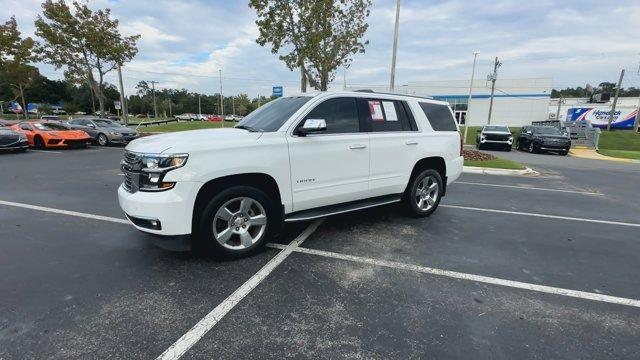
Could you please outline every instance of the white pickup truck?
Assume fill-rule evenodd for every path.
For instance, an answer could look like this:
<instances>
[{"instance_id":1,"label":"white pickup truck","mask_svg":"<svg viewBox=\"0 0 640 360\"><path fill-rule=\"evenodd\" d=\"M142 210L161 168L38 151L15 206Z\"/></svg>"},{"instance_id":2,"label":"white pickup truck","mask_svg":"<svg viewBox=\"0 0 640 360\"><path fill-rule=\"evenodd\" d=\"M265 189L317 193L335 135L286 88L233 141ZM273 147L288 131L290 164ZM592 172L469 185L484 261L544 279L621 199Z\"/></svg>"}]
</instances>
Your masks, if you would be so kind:
<instances>
[{"instance_id":1,"label":"white pickup truck","mask_svg":"<svg viewBox=\"0 0 640 360\"><path fill-rule=\"evenodd\" d=\"M162 247L178 249L189 248L223 256L244 256L256 250L285 222L302 221L401 201L412 216L427 216L435 211L449 184L460 176L463 165L461 138L449 104L428 98L368 92L319 92L280 98L261 107L247 116L234 128L187 131L144 137L131 142L127 147L121 165L125 180L118 190L119 204L132 224L139 230L160 236L158 242Z\"/></svg>"}]
</instances>

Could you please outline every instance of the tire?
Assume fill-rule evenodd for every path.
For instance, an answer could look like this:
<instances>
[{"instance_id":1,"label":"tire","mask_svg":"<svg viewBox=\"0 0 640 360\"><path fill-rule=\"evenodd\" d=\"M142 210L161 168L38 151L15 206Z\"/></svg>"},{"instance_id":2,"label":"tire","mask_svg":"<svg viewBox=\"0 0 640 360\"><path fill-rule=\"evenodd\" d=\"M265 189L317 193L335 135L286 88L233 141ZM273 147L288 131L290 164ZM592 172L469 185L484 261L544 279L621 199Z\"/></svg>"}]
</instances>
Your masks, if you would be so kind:
<instances>
[{"instance_id":1,"label":"tire","mask_svg":"<svg viewBox=\"0 0 640 360\"><path fill-rule=\"evenodd\" d=\"M533 142L530 142L529 144L528 151L531 153L535 153L536 151L535 147Z\"/></svg>"},{"instance_id":2,"label":"tire","mask_svg":"<svg viewBox=\"0 0 640 360\"><path fill-rule=\"evenodd\" d=\"M476 147L479 151L480 150L482 149L482 145L480 143L476 143Z\"/></svg>"},{"instance_id":3,"label":"tire","mask_svg":"<svg viewBox=\"0 0 640 360\"><path fill-rule=\"evenodd\" d=\"M234 186L218 193L208 202L198 220L193 247L195 252L203 255L226 258L238 258L247 256L253 253L267 242L271 235L271 229L277 229L278 214L275 202L266 194L257 188L246 186ZM242 206L246 206L244 212Z\"/></svg>"},{"instance_id":4,"label":"tire","mask_svg":"<svg viewBox=\"0 0 640 360\"><path fill-rule=\"evenodd\" d=\"M97 138L96 140L98 145L103 146L107 146L109 143L107 136L101 133L97 136Z\"/></svg>"},{"instance_id":5,"label":"tire","mask_svg":"<svg viewBox=\"0 0 640 360\"><path fill-rule=\"evenodd\" d=\"M416 217L425 217L431 215L437 208L440 202L443 188L442 178L439 172L432 169L428 169L422 171L411 179L408 187L404 195L403 202L405 207L411 216ZM431 187L435 184L435 188Z\"/></svg>"},{"instance_id":6,"label":"tire","mask_svg":"<svg viewBox=\"0 0 640 360\"><path fill-rule=\"evenodd\" d=\"M510 152L512 150L511 146L506 146L504 150L508 152Z\"/></svg>"},{"instance_id":7,"label":"tire","mask_svg":"<svg viewBox=\"0 0 640 360\"><path fill-rule=\"evenodd\" d=\"M37 149L43 149L45 148L45 144L43 138L39 136L36 136L34 139L34 147Z\"/></svg>"},{"instance_id":8,"label":"tire","mask_svg":"<svg viewBox=\"0 0 640 360\"><path fill-rule=\"evenodd\" d=\"M561 156L567 156L569 152L569 150L564 150L559 153Z\"/></svg>"}]
</instances>

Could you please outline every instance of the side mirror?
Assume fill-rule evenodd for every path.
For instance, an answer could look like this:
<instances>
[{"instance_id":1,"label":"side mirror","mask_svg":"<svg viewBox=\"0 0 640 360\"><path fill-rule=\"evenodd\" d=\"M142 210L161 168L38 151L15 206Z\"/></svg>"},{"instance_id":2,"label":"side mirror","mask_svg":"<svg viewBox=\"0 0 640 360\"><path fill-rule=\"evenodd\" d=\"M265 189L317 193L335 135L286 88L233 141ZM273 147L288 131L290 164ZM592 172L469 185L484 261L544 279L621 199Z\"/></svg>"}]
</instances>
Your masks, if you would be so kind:
<instances>
[{"instance_id":1,"label":"side mirror","mask_svg":"<svg viewBox=\"0 0 640 360\"><path fill-rule=\"evenodd\" d=\"M95 130L95 125L93 124L88 124L87 126L91 128L94 128Z\"/></svg>"},{"instance_id":2,"label":"side mirror","mask_svg":"<svg viewBox=\"0 0 640 360\"><path fill-rule=\"evenodd\" d=\"M532 131L526 131L526 134L531 135L532 133Z\"/></svg>"},{"instance_id":3,"label":"side mirror","mask_svg":"<svg viewBox=\"0 0 640 360\"><path fill-rule=\"evenodd\" d=\"M303 126L298 129L298 134L301 136L305 136L310 133L315 133L319 132L326 131L327 127L326 126L326 121L323 119L306 119L303 124Z\"/></svg>"}]
</instances>

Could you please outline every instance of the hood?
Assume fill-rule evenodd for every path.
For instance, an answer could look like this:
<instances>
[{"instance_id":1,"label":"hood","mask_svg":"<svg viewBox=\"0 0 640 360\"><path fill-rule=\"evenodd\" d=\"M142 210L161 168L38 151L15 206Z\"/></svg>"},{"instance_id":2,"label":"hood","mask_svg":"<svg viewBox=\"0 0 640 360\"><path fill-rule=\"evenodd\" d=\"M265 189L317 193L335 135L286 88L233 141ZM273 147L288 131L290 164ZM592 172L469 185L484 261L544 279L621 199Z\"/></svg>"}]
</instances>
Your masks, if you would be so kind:
<instances>
[{"instance_id":1,"label":"hood","mask_svg":"<svg viewBox=\"0 0 640 360\"><path fill-rule=\"evenodd\" d=\"M513 135L509 132L505 131L482 131L483 134L487 134L504 135Z\"/></svg>"},{"instance_id":2,"label":"hood","mask_svg":"<svg viewBox=\"0 0 640 360\"><path fill-rule=\"evenodd\" d=\"M251 132L242 129L228 128L214 129L195 130L169 133L142 137L131 142L127 145L126 150L143 153L161 153L166 152L177 153L206 150L226 149L251 144L255 142L263 134L259 132Z\"/></svg>"},{"instance_id":3,"label":"hood","mask_svg":"<svg viewBox=\"0 0 640 360\"><path fill-rule=\"evenodd\" d=\"M18 136L20 133L8 128L0 128L0 136Z\"/></svg>"}]
</instances>

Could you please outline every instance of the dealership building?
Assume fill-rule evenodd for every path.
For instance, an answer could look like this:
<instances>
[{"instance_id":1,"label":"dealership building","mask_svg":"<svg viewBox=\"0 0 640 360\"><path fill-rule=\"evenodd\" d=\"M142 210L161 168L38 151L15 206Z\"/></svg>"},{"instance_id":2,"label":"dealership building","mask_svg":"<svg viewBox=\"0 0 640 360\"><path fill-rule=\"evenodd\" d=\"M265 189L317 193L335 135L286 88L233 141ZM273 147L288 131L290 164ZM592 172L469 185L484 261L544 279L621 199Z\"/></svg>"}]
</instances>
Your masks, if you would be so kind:
<instances>
[{"instance_id":1,"label":"dealership building","mask_svg":"<svg viewBox=\"0 0 640 360\"><path fill-rule=\"evenodd\" d=\"M549 103L553 82L553 78L505 79L499 78L496 82L492 112L491 123L496 124L506 124L513 127L528 125L533 121L547 120L549 115ZM405 94L432 97L436 99L449 102L458 120L472 126L480 126L487 123L491 93L491 82L484 79L476 79L473 84L470 110L468 114L469 90L469 80L425 81L410 82L397 88L395 92ZM382 87L377 88L366 87L374 91L384 92L389 90ZM357 90L363 88L351 88Z\"/></svg>"}]
</instances>

